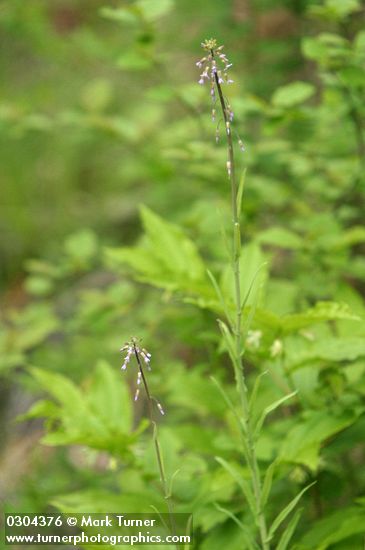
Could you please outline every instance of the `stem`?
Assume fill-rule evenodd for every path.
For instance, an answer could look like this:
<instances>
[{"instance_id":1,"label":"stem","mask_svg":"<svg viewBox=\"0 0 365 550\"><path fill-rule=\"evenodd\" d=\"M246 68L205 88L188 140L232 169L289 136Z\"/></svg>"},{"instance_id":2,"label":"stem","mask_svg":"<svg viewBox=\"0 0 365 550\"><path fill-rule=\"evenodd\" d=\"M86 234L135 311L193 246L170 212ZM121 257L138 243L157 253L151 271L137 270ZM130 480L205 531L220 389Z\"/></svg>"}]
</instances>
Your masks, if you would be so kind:
<instances>
[{"instance_id":1,"label":"stem","mask_svg":"<svg viewBox=\"0 0 365 550\"><path fill-rule=\"evenodd\" d=\"M235 321L231 327L234 333L235 345L235 355L233 364L237 389L240 398L243 415L243 438L247 464L251 472L251 477L253 492L256 504L256 510L262 550L270 550L270 546L267 540L267 529L265 516L261 503L262 490L260 472L255 449L254 432L250 416L248 396L244 375L242 360L242 338L241 334L242 314L242 307L240 279L241 228L239 216L239 206L237 202L237 194L238 188L236 178L234 150L229 118L226 104L216 71L214 76L224 120L227 140L229 175L231 187L232 220L233 228L233 253L232 264L234 280L235 307L236 311ZM213 58L214 58L214 51L210 50Z\"/></svg>"},{"instance_id":2,"label":"stem","mask_svg":"<svg viewBox=\"0 0 365 550\"><path fill-rule=\"evenodd\" d=\"M168 485L163 462L163 459L158 437L158 425L154 419L153 408L153 399L150 392L139 355L137 351L135 343L133 343L134 352L138 365L139 370L147 397L148 413L153 432L153 438L160 477L164 497L167 503L168 510L170 521L170 529L172 534L174 535L176 531L176 527L173 512L173 506L171 500L171 496ZM179 550L179 545L175 544L177 550Z\"/></svg>"}]
</instances>

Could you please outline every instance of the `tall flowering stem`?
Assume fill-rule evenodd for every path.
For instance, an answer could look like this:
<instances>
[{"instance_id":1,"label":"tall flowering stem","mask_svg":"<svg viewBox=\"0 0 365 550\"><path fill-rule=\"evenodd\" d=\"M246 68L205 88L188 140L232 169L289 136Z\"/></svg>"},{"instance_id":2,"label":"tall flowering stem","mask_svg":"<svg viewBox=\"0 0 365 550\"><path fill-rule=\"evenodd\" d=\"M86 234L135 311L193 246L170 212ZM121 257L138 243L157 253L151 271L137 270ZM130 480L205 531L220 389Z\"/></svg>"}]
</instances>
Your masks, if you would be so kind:
<instances>
[{"instance_id":1,"label":"tall flowering stem","mask_svg":"<svg viewBox=\"0 0 365 550\"><path fill-rule=\"evenodd\" d=\"M242 303L240 279L241 229L238 199L238 188L236 175L234 145L231 124L233 120L233 112L222 91L222 84L229 84L233 82L228 76L227 72L231 66L226 56L223 52L223 46L217 46L216 40L210 39L201 44L207 55L197 62L198 68L203 68L199 83L210 82L210 92L213 104L212 118L215 119L216 90L224 123L227 143L227 171L231 187L232 230L232 265L234 284L235 318L232 322L228 321L233 334L235 345L232 359L237 389L240 398L242 415L241 427L246 461L251 474L252 489L256 507L256 517L258 525L262 550L270 550L265 514L262 505L262 484L255 446L254 429L250 412L247 388L245 382L242 358L243 351L242 332ZM242 142L239 138L238 143L241 150L245 150Z\"/></svg>"},{"instance_id":2,"label":"tall flowering stem","mask_svg":"<svg viewBox=\"0 0 365 550\"><path fill-rule=\"evenodd\" d=\"M125 371L133 356L136 360L138 368L137 375L137 386L134 400L137 401L140 393L140 385L143 384L147 400L148 414L152 429L155 451L163 494L167 504L170 521L170 529L172 534L175 534L176 528L173 513L174 513L173 506L171 499L171 493L166 476L161 448L158 435L158 426L154 414L154 407L156 406L162 416L165 413L160 403L152 395L149 388L145 371L144 366L149 370L151 370L150 362L151 358L151 354L146 350L138 345L138 340L133 337L123 346L120 351L125 354L124 360L121 369ZM180 548L176 545L177 550Z\"/></svg>"}]
</instances>

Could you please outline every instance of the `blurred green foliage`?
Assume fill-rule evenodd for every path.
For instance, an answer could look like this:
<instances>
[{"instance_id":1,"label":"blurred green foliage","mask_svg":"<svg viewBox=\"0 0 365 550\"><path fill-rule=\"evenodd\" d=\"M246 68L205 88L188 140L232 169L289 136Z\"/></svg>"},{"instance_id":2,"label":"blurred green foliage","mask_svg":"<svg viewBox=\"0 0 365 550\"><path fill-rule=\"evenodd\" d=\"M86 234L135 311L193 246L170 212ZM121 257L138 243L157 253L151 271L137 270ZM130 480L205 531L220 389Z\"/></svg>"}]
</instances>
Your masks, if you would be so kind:
<instances>
[{"instance_id":1,"label":"blurred green foliage","mask_svg":"<svg viewBox=\"0 0 365 550\"><path fill-rule=\"evenodd\" d=\"M64 511L149 511L151 505L164 511L152 443L142 400L132 405L128 376L119 374L118 348L132 335L143 337L154 358L150 384L168 412L160 425L162 447L177 511L194 513L196 549L244 548L244 535L232 514L254 531L239 481L248 477L234 420L211 375L235 403L234 384L228 366L229 341L220 335L215 319L234 306L224 235L229 224L229 195L224 144L216 144L205 91L196 84L200 40L216 35L233 59L234 84L229 91L238 133L244 138L246 151L240 159L247 167L243 204L244 236L241 283L243 295L252 288L245 306L245 363L251 388L256 375L263 372L254 411L256 417L267 411L258 445L259 461L265 468L276 458L267 512L273 526L280 510L310 482L317 482L302 496L303 511L288 548L303 550L345 550L362 546L364 517L365 339L364 183L365 56L364 5L358 0L259 0L211 1L135 0L128 2L14 0L0 2L1 55L0 114L2 305L0 328L0 370L9 392L20 391L27 405L14 411L30 430L44 417L44 434L29 456L29 472L19 480L15 493L5 495L8 510L44 511L49 504ZM8 425L5 414L4 456L20 425ZM296 395L269 414L270 404L295 391ZM222 300L215 292L212 276L221 288ZM284 529L279 526L274 545Z\"/></svg>"}]
</instances>

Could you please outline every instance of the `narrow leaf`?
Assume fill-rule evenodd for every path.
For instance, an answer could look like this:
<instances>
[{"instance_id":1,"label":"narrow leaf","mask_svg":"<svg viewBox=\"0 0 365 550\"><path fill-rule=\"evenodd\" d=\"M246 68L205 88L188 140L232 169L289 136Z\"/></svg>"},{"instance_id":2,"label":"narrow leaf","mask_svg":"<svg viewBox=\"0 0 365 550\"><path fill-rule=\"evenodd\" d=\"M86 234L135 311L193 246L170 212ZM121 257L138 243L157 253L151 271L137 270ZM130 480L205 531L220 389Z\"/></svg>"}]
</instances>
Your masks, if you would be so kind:
<instances>
[{"instance_id":1,"label":"narrow leaf","mask_svg":"<svg viewBox=\"0 0 365 550\"><path fill-rule=\"evenodd\" d=\"M233 404L225 390L224 390L222 386L215 377L212 376L210 377L212 381L218 389L222 396L230 411L232 412L240 427L241 429L242 427L241 421Z\"/></svg>"},{"instance_id":2,"label":"narrow leaf","mask_svg":"<svg viewBox=\"0 0 365 550\"><path fill-rule=\"evenodd\" d=\"M241 489L247 501L253 515L256 519L257 515L256 504L255 500L254 495L248 483L236 469L224 459L220 457L215 457L218 463L220 463L232 477L237 483Z\"/></svg>"},{"instance_id":3,"label":"narrow leaf","mask_svg":"<svg viewBox=\"0 0 365 550\"><path fill-rule=\"evenodd\" d=\"M251 282L244 299L241 306L241 310L243 310L246 305L254 285L260 272L267 264L267 262L264 262L263 264L259 266L259 267L254 274L254 275Z\"/></svg>"},{"instance_id":4,"label":"narrow leaf","mask_svg":"<svg viewBox=\"0 0 365 550\"><path fill-rule=\"evenodd\" d=\"M264 409L263 413L262 414L257 423L255 430L255 435L256 437L259 433L268 414L269 414L275 410L285 402L297 394L297 391L295 391L291 393L276 401Z\"/></svg>"},{"instance_id":5,"label":"narrow leaf","mask_svg":"<svg viewBox=\"0 0 365 550\"><path fill-rule=\"evenodd\" d=\"M252 412L255 405L256 400L258 391L259 389L262 378L268 373L268 371L264 371L257 376L252 390L251 395L249 402L249 411Z\"/></svg>"},{"instance_id":6,"label":"narrow leaf","mask_svg":"<svg viewBox=\"0 0 365 550\"><path fill-rule=\"evenodd\" d=\"M315 484L315 481L302 490L279 514L273 522L270 528L268 535L267 542L271 540L275 533L278 528L290 513L295 507L305 492L311 487Z\"/></svg>"},{"instance_id":7,"label":"narrow leaf","mask_svg":"<svg viewBox=\"0 0 365 550\"><path fill-rule=\"evenodd\" d=\"M239 218L241 216L242 208L242 201L244 188L246 173L246 169L244 169L241 176L239 184L238 189L236 200L237 204L237 212Z\"/></svg>"},{"instance_id":8,"label":"narrow leaf","mask_svg":"<svg viewBox=\"0 0 365 550\"><path fill-rule=\"evenodd\" d=\"M237 362L236 361L235 352L235 347L233 338L232 334L227 326L224 322L219 319L218 318L218 323L222 333L225 342L227 347L227 349L233 363Z\"/></svg>"},{"instance_id":9,"label":"narrow leaf","mask_svg":"<svg viewBox=\"0 0 365 550\"><path fill-rule=\"evenodd\" d=\"M297 511L292 518L288 524L288 525L285 530L281 536L278 544L276 550L286 550L291 539L293 535L302 512L302 510L297 510Z\"/></svg>"},{"instance_id":10,"label":"narrow leaf","mask_svg":"<svg viewBox=\"0 0 365 550\"><path fill-rule=\"evenodd\" d=\"M242 330L244 337L245 337L252 323L252 321L255 315L259 300L259 292L257 291L249 311L246 321L243 326ZM241 308L242 312L243 311L247 303L254 285L258 276L260 272L267 264L263 263L258 269L254 275L249 288L244 299Z\"/></svg>"},{"instance_id":11,"label":"narrow leaf","mask_svg":"<svg viewBox=\"0 0 365 550\"><path fill-rule=\"evenodd\" d=\"M207 273L212 283L225 315L231 327L232 325L232 321L230 315L228 311L227 305L225 300L218 283L216 279L210 270L207 270Z\"/></svg>"},{"instance_id":12,"label":"narrow leaf","mask_svg":"<svg viewBox=\"0 0 365 550\"><path fill-rule=\"evenodd\" d=\"M216 503L215 502L215 506L220 512L224 513L236 523L242 531L244 535L245 541L248 546L248 550L259 550L258 546L252 537L248 529L237 517L234 513Z\"/></svg>"},{"instance_id":13,"label":"narrow leaf","mask_svg":"<svg viewBox=\"0 0 365 550\"><path fill-rule=\"evenodd\" d=\"M270 492L272 484L273 476L275 468L277 464L276 460L270 464L271 465L267 468L263 484L261 498L261 505L262 509L264 508L267 502Z\"/></svg>"}]
</instances>

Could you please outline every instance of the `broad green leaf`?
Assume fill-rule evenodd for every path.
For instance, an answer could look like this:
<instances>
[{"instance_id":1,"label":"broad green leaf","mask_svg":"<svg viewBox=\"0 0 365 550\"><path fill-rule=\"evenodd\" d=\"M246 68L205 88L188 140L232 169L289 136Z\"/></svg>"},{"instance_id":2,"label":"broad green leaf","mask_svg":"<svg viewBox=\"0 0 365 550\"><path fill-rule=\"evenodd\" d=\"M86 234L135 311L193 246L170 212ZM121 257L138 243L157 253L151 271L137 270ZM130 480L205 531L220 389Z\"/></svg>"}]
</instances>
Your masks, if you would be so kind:
<instances>
[{"instance_id":1,"label":"broad green leaf","mask_svg":"<svg viewBox=\"0 0 365 550\"><path fill-rule=\"evenodd\" d=\"M341 541L346 541L346 539L354 535L359 534L359 548L362 546L365 520L365 509L358 507L352 506L350 507L344 507L323 518L316 521L310 529L306 530L305 535L299 540L299 548L302 550L326 550Z\"/></svg>"},{"instance_id":2,"label":"broad green leaf","mask_svg":"<svg viewBox=\"0 0 365 550\"><path fill-rule=\"evenodd\" d=\"M33 415L44 416L52 421L47 434L42 439L43 443L50 445L82 444L96 449L105 450L118 455L129 453L128 448L135 440L146 425L142 423L136 432L130 433L132 423L130 398L124 382L118 380L116 376L106 364L100 363L88 389L82 391L70 380L62 375L35 368L30 369L31 374L37 381L40 387L48 392L57 400L58 406L50 407L43 404L35 405L28 414Z\"/></svg>"},{"instance_id":3,"label":"broad green leaf","mask_svg":"<svg viewBox=\"0 0 365 550\"><path fill-rule=\"evenodd\" d=\"M133 50L126 50L123 54L119 56L116 63L119 68L130 71L142 71L150 68L153 64L153 59L147 52L143 50L139 51Z\"/></svg>"},{"instance_id":4,"label":"broad green leaf","mask_svg":"<svg viewBox=\"0 0 365 550\"><path fill-rule=\"evenodd\" d=\"M84 230L72 235L66 239L64 247L66 252L72 259L83 262L88 261L96 254L98 247L98 243L96 235L90 230Z\"/></svg>"},{"instance_id":5,"label":"broad green leaf","mask_svg":"<svg viewBox=\"0 0 365 550\"><path fill-rule=\"evenodd\" d=\"M82 393L72 381L60 374L32 367L29 370L33 377L38 383L40 387L52 395L61 405L68 406L73 406L75 411L75 416L77 416L78 412L82 412L85 410Z\"/></svg>"},{"instance_id":6,"label":"broad green leaf","mask_svg":"<svg viewBox=\"0 0 365 550\"><path fill-rule=\"evenodd\" d=\"M142 222L149 240L149 244L153 249L155 254L165 267L182 274L190 279L199 279L205 275L205 268L201 259L193 242L186 237L180 228L164 220L149 209L144 206L141 209Z\"/></svg>"},{"instance_id":7,"label":"broad green leaf","mask_svg":"<svg viewBox=\"0 0 365 550\"><path fill-rule=\"evenodd\" d=\"M302 313L282 316L280 320L281 328L284 333L294 332L312 325L319 322L339 320L360 320L359 316L354 313L346 304L327 301L329 302L319 302L312 308Z\"/></svg>"},{"instance_id":8,"label":"broad green leaf","mask_svg":"<svg viewBox=\"0 0 365 550\"><path fill-rule=\"evenodd\" d=\"M270 541L273 537L275 533L282 523L295 507L305 492L311 487L315 484L315 481L302 490L299 494L294 497L290 502L278 515L275 519L270 527L267 540Z\"/></svg>"},{"instance_id":9,"label":"broad green leaf","mask_svg":"<svg viewBox=\"0 0 365 550\"><path fill-rule=\"evenodd\" d=\"M312 471L316 471L319 463L319 454L321 445L329 438L351 425L355 422L362 412L362 409L344 412L336 415L323 410L307 412L302 421L298 421L288 433L281 446L279 453L279 459L284 462L304 464Z\"/></svg>"},{"instance_id":10,"label":"broad green leaf","mask_svg":"<svg viewBox=\"0 0 365 550\"><path fill-rule=\"evenodd\" d=\"M47 337L59 329L60 323L49 304L33 304L20 312L15 312L10 316L10 320L12 327L11 332L8 333L5 341L7 353L13 350L17 352L25 351L38 345L44 341Z\"/></svg>"},{"instance_id":11,"label":"broad green leaf","mask_svg":"<svg viewBox=\"0 0 365 550\"><path fill-rule=\"evenodd\" d=\"M324 338L312 343L308 343L307 348L296 353L292 352L287 358L287 368L291 370L297 369L304 366L313 361L342 362L346 361L350 362L365 356L365 339L360 337L348 337L334 338Z\"/></svg>"},{"instance_id":12,"label":"broad green leaf","mask_svg":"<svg viewBox=\"0 0 365 550\"><path fill-rule=\"evenodd\" d=\"M274 106L288 108L302 103L314 95L315 91L315 87L311 83L298 81L278 88L274 93L272 98L272 102Z\"/></svg>"},{"instance_id":13,"label":"broad green leaf","mask_svg":"<svg viewBox=\"0 0 365 550\"><path fill-rule=\"evenodd\" d=\"M177 406L183 410L191 411L196 415L207 417L215 416L220 418L226 409L226 407L222 400L217 399L217 391L209 382L209 373L206 368L202 368L196 364L195 369L187 369L180 365L168 365L168 368L172 370L173 375L168 377L165 383L171 400Z\"/></svg>"},{"instance_id":14,"label":"broad green leaf","mask_svg":"<svg viewBox=\"0 0 365 550\"><path fill-rule=\"evenodd\" d=\"M171 290L179 290L185 293L214 299L214 292L207 280L205 266L193 242L185 236L180 228L164 220L146 207L142 207L141 212L145 235L141 245L131 248L111 249L107 250L107 262L113 267L118 267L124 264L129 266L135 271L135 275L138 280L149 283L155 286Z\"/></svg>"},{"instance_id":15,"label":"broad green leaf","mask_svg":"<svg viewBox=\"0 0 365 550\"><path fill-rule=\"evenodd\" d=\"M341 3L337 0L326 0L323 6L313 6L311 11L314 14L321 16L326 19L337 21L341 21L351 14L361 9L361 5L359 0L341 0Z\"/></svg>"},{"instance_id":16,"label":"broad green leaf","mask_svg":"<svg viewBox=\"0 0 365 550\"><path fill-rule=\"evenodd\" d=\"M258 234L257 239L259 243L264 244L275 246L286 249L293 250L297 250L303 248L303 239L293 232L281 227L272 227Z\"/></svg>"},{"instance_id":17,"label":"broad green leaf","mask_svg":"<svg viewBox=\"0 0 365 550\"><path fill-rule=\"evenodd\" d=\"M105 438L105 428L101 420L93 415L86 402L83 394L71 380L62 375L35 368L29 368L30 372L42 388L52 395L61 405L59 412L59 418L62 426L53 433L47 433L42 441L47 444L64 444L91 441Z\"/></svg>"},{"instance_id":18,"label":"broad green leaf","mask_svg":"<svg viewBox=\"0 0 365 550\"><path fill-rule=\"evenodd\" d=\"M93 376L92 381L87 393L87 401L91 411L101 419L112 430L129 432L132 427L132 405L128 387L125 378L119 369L112 368L106 361L101 361L97 363Z\"/></svg>"},{"instance_id":19,"label":"broad green leaf","mask_svg":"<svg viewBox=\"0 0 365 550\"><path fill-rule=\"evenodd\" d=\"M44 276L40 276L34 275L35 276L30 276L26 278L25 284L25 288L28 293L37 296L47 296L52 292L54 288L54 284L51 279Z\"/></svg>"},{"instance_id":20,"label":"broad green leaf","mask_svg":"<svg viewBox=\"0 0 365 550\"><path fill-rule=\"evenodd\" d=\"M130 24L134 24L138 23L138 14L133 9L129 8L120 8L104 7L100 9L100 14L104 17L110 20Z\"/></svg>"},{"instance_id":21,"label":"broad green leaf","mask_svg":"<svg viewBox=\"0 0 365 550\"><path fill-rule=\"evenodd\" d=\"M146 490L143 492L136 492L132 494L125 492L119 494L110 491L93 489L57 496L52 498L51 504L64 513L85 513L85 510L92 510L93 513L120 513L121 510L126 513L151 513L151 505L158 509L165 509L162 496L160 497L158 492L154 490Z\"/></svg>"},{"instance_id":22,"label":"broad green leaf","mask_svg":"<svg viewBox=\"0 0 365 550\"><path fill-rule=\"evenodd\" d=\"M39 400L24 414L20 415L15 419L19 422L32 418L40 418L45 417L50 418L57 417L59 413L59 406L52 401L46 400Z\"/></svg>"},{"instance_id":23,"label":"broad green leaf","mask_svg":"<svg viewBox=\"0 0 365 550\"><path fill-rule=\"evenodd\" d=\"M135 4L136 7L147 21L154 21L165 15L173 8L174 4L174 0L137 0Z\"/></svg>"},{"instance_id":24,"label":"broad green leaf","mask_svg":"<svg viewBox=\"0 0 365 550\"><path fill-rule=\"evenodd\" d=\"M95 113L103 111L110 103L113 97L113 88L110 80L103 78L95 78L86 84L83 89L81 95L82 105L88 110ZM96 251L96 239L93 233L89 233L85 244L89 247L88 253L89 255Z\"/></svg>"}]
</instances>

